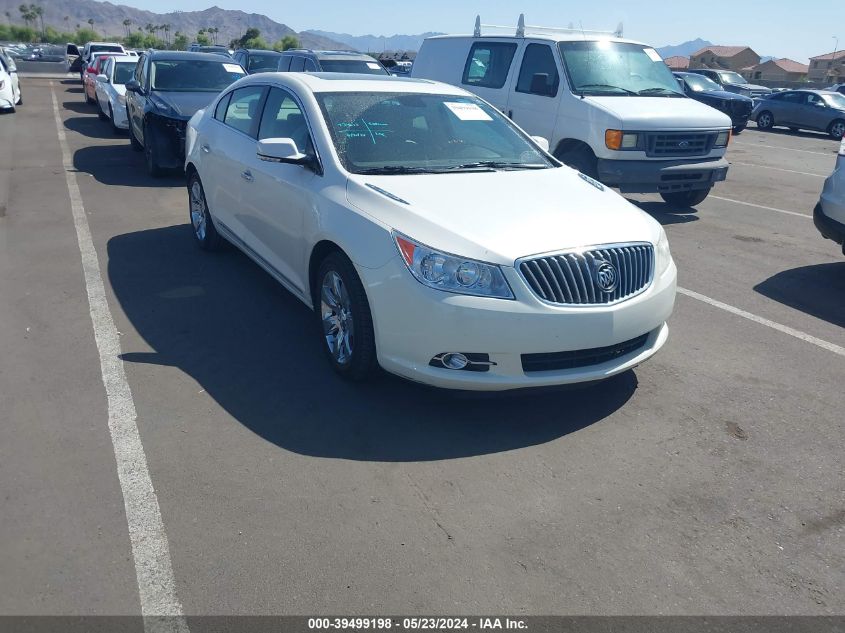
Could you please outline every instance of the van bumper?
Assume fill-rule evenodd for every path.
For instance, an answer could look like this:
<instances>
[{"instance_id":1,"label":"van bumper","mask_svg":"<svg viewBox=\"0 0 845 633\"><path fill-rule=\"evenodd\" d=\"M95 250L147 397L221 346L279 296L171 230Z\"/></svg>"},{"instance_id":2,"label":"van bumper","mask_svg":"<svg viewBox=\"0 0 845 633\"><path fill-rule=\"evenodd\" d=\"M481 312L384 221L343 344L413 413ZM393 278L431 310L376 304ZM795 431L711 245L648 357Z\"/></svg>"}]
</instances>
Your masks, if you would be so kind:
<instances>
[{"instance_id":1,"label":"van bumper","mask_svg":"<svg viewBox=\"0 0 845 633\"><path fill-rule=\"evenodd\" d=\"M692 162L687 160L662 161L640 160L629 161L602 159L598 160L598 179L606 185L618 188L622 193L666 193L708 189L716 183L726 180L729 163L723 157Z\"/></svg>"}]
</instances>

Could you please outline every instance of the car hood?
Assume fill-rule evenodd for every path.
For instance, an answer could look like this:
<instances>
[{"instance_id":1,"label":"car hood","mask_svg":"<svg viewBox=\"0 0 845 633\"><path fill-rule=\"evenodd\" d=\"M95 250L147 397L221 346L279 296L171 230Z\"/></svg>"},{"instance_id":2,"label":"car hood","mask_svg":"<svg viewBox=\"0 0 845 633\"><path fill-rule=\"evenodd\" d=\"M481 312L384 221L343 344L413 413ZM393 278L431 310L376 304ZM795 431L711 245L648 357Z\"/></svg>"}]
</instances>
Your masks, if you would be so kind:
<instances>
[{"instance_id":1,"label":"car hood","mask_svg":"<svg viewBox=\"0 0 845 633\"><path fill-rule=\"evenodd\" d=\"M510 266L520 257L570 248L613 243L642 241L656 243L660 234L660 225L652 218L609 188L595 184L567 166L553 169L537 170L384 176L350 175L347 185L347 199L354 206L387 226L435 249L483 261Z\"/></svg>"},{"instance_id":2,"label":"car hood","mask_svg":"<svg viewBox=\"0 0 845 633\"><path fill-rule=\"evenodd\" d=\"M586 96L585 100L599 107L617 118L619 129L635 131L680 130L726 128L731 126L731 120L724 114L690 98L612 96Z\"/></svg>"},{"instance_id":3,"label":"car hood","mask_svg":"<svg viewBox=\"0 0 845 633\"><path fill-rule=\"evenodd\" d=\"M695 93L696 96L701 96L710 97L721 100L742 101L752 102L753 101L750 97L722 90L708 90L704 91L700 91Z\"/></svg>"},{"instance_id":4,"label":"car hood","mask_svg":"<svg viewBox=\"0 0 845 633\"><path fill-rule=\"evenodd\" d=\"M770 88L764 86L746 83L741 84L735 83L724 83L723 86L728 86L735 87L740 89L749 90L753 90L771 92Z\"/></svg>"},{"instance_id":5,"label":"car hood","mask_svg":"<svg viewBox=\"0 0 845 633\"><path fill-rule=\"evenodd\" d=\"M156 91L150 95L156 100L162 102L171 108L179 118L187 120L191 118L197 111L205 107L215 99L218 93L208 92L162 92Z\"/></svg>"}]
</instances>

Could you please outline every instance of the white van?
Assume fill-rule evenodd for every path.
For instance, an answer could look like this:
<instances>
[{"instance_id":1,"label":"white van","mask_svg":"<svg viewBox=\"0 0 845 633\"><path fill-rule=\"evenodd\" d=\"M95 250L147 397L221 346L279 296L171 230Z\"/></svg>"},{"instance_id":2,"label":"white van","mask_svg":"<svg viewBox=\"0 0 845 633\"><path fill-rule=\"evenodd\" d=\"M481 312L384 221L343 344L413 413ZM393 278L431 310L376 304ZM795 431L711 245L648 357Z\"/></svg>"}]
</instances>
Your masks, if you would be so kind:
<instances>
[{"instance_id":1,"label":"white van","mask_svg":"<svg viewBox=\"0 0 845 633\"><path fill-rule=\"evenodd\" d=\"M724 157L730 138L731 120L727 115L685 96L678 83L657 52L651 46L621 38L621 31L604 33L526 26L521 15L515 35L484 35L481 31L509 28L482 24L477 17L473 36L436 36L425 39L413 65L411 76L442 81L468 89L498 108L531 135L548 138L552 153L563 162L623 192L659 192L666 202L680 206L694 206L706 198L714 184L725 179L729 165Z\"/></svg>"}]
</instances>

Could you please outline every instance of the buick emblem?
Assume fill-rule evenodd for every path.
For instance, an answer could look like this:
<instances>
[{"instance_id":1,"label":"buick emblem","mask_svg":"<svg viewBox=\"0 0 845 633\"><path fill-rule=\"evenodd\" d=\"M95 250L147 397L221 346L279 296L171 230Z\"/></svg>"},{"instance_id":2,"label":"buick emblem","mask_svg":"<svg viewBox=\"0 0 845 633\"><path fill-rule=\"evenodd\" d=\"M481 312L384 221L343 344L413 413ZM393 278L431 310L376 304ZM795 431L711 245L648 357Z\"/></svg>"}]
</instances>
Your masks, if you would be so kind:
<instances>
[{"instance_id":1,"label":"buick emblem","mask_svg":"<svg viewBox=\"0 0 845 633\"><path fill-rule=\"evenodd\" d=\"M606 293L611 293L617 288L618 282L618 273L616 267L608 261L603 260L597 263L594 274L596 283L600 290Z\"/></svg>"},{"instance_id":2,"label":"buick emblem","mask_svg":"<svg viewBox=\"0 0 845 633\"><path fill-rule=\"evenodd\" d=\"M688 148L689 146L689 142L687 141L681 141L679 142L678 143L678 148Z\"/></svg>"}]
</instances>

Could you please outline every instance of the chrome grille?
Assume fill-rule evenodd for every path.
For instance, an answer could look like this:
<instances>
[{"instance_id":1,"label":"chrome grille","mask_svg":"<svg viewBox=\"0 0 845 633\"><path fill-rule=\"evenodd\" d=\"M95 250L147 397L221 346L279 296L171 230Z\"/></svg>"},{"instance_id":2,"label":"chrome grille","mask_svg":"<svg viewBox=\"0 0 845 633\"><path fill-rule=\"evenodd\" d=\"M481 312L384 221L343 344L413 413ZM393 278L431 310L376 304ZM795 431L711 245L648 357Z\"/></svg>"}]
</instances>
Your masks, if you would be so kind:
<instances>
[{"instance_id":1,"label":"chrome grille","mask_svg":"<svg viewBox=\"0 0 845 633\"><path fill-rule=\"evenodd\" d=\"M607 305L627 299L643 291L651 283L654 267L653 248L651 244L627 244L595 248L581 252L568 252L524 260L519 263L519 270L532 291L543 301L560 305ZM600 269L605 270L604 262L609 263L616 271L616 286L611 290L603 290L600 285Z\"/></svg>"},{"instance_id":2,"label":"chrome grille","mask_svg":"<svg viewBox=\"0 0 845 633\"><path fill-rule=\"evenodd\" d=\"M712 149L717 133L652 133L646 135L646 151L648 156L656 156L677 157L706 155Z\"/></svg>"}]
</instances>

